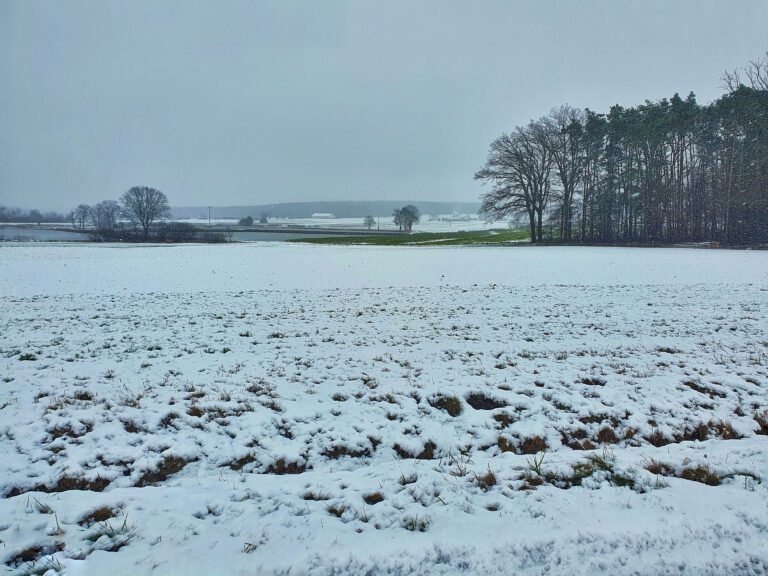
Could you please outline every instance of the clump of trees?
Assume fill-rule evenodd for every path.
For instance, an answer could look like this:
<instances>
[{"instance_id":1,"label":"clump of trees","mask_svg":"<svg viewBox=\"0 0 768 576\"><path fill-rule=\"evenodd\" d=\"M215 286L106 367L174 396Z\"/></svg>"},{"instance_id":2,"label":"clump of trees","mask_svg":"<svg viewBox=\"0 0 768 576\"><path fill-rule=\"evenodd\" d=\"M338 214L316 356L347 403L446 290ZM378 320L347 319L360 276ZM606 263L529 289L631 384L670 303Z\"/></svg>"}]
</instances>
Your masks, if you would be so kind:
<instances>
[{"instance_id":1,"label":"clump of trees","mask_svg":"<svg viewBox=\"0 0 768 576\"><path fill-rule=\"evenodd\" d=\"M420 218L420 214L418 208L411 204L398 208L393 211L393 222L398 226L399 230L410 233L412 229L413 224L419 222Z\"/></svg>"},{"instance_id":2,"label":"clump of trees","mask_svg":"<svg viewBox=\"0 0 768 576\"><path fill-rule=\"evenodd\" d=\"M91 236L96 240L127 241L148 241L157 239L150 237L150 231L153 225L171 216L167 196L162 192L151 187L137 186L130 189L121 196L119 202L114 200L105 200L94 205L80 204L69 214L72 225L84 230L88 225L92 226Z\"/></svg>"},{"instance_id":3,"label":"clump of trees","mask_svg":"<svg viewBox=\"0 0 768 576\"><path fill-rule=\"evenodd\" d=\"M224 230L200 230L191 224L182 222L165 222L171 215L167 196L162 192L151 187L137 186L130 189L121 196L119 202L114 200L105 200L94 205L80 204L70 213L69 218L73 226L89 230L91 239L96 241L129 242L224 242L231 241L231 232Z\"/></svg>"},{"instance_id":4,"label":"clump of trees","mask_svg":"<svg viewBox=\"0 0 768 576\"><path fill-rule=\"evenodd\" d=\"M123 210L120 204L114 200L105 200L97 204L90 209L89 214L95 228L100 229L114 230L117 225Z\"/></svg>"},{"instance_id":5,"label":"clump of trees","mask_svg":"<svg viewBox=\"0 0 768 576\"><path fill-rule=\"evenodd\" d=\"M768 242L768 52L766 56L722 77L727 93L710 105L700 105L692 93L684 99L676 94L671 98L627 108L616 105L606 114L564 106L552 110L550 114L504 134L492 142L485 164L474 177L491 187L481 198L481 213L490 220L522 216L527 222L532 242L541 242L549 229L554 239L565 241L661 243L715 241L730 244Z\"/></svg>"},{"instance_id":6,"label":"clump of trees","mask_svg":"<svg viewBox=\"0 0 768 576\"><path fill-rule=\"evenodd\" d=\"M246 217L239 219L239 225L244 226L252 226L255 222L254 218L250 216L246 216ZM269 224L269 215L265 212L261 212L258 222L260 224Z\"/></svg>"}]
</instances>

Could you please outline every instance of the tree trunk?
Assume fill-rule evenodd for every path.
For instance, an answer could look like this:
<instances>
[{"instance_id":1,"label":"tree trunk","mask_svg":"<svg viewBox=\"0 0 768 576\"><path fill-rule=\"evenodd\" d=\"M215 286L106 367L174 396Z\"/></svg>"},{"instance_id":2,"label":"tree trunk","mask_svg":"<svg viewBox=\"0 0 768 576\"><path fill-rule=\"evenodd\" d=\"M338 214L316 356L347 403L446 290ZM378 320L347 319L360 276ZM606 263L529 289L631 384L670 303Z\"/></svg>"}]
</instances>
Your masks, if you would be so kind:
<instances>
[{"instance_id":1,"label":"tree trunk","mask_svg":"<svg viewBox=\"0 0 768 576\"><path fill-rule=\"evenodd\" d=\"M537 209L537 227L538 241L541 242L543 238L542 223L542 214L543 210L539 209L538 211Z\"/></svg>"},{"instance_id":2,"label":"tree trunk","mask_svg":"<svg viewBox=\"0 0 768 576\"><path fill-rule=\"evenodd\" d=\"M532 244L536 242L536 233L535 214L532 209L528 211L531 240Z\"/></svg>"}]
</instances>

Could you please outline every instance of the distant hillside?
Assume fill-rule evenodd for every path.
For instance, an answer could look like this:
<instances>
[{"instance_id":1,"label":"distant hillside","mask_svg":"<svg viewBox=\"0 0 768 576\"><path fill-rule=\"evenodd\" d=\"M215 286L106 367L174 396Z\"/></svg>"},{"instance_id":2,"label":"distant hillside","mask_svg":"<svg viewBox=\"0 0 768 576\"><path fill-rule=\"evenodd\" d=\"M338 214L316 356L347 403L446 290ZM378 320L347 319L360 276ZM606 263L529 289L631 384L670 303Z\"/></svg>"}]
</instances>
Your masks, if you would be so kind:
<instances>
[{"instance_id":1,"label":"distant hillside","mask_svg":"<svg viewBox=\"0 0 768 576\"><path fill-rule=\"evenodd\" d=\"M241 218L247 216L258 217L263 211L275 218L309 218L315 213L331 213L340 218L361 218L367 215L381 216L390 214L394 209L410 203L416 205L423 214L450 214L454 212L462 214L475 214L479 208L479 202L385 201L321 201L319 202L299 202L244 206L215 206L211 208L211 216L215 218ZM208 217L208 206L197 207L172 207L173 217L178 219Z\"/></svg>"}]
</instances>

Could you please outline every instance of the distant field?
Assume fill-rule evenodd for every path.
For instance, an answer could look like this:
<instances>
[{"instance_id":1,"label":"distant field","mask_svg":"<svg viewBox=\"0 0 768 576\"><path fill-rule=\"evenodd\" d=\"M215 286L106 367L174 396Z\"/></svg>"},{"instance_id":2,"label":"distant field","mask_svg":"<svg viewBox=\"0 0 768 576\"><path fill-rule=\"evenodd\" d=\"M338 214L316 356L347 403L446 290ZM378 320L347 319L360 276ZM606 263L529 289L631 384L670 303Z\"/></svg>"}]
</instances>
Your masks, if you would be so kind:
<instances>
[{"instance_id":1,"label":"distant field","mask_svg":"<svg viewBox=\"0 0 768 576\"><path fill-rule=\"evenodd\" d=\"M422 216L421 220L414 224L414 233L439 232L450 233L464 231L478 231L499 228L504 229L507 222L487 222L478 218L443 220ZM362 235L366 230L362 218L269 218L269 226L275 226L325 228L356 230ZM373 215L376 222L373 230L396 231L397 227L393 222L391 215ZM232 226L238 226L238 219L212 219L213 224ZM208 219L186 219L182 221L194 224L208 224Z\"/></svg>"},{"instance_id":2,"label":"distant field","mask_svg":"<svg viewBox=\"0 0 768 576\"><path fill-rule=\"evenodd\" d=\"M528 231L521 230L497 229L495 230L485 230L450 232L422 233L404 234L400 236L358 236L336 237L304 238L291 240L293 242L320 244L349 245L353 244L394 246L433 245L460 245L483 244L495 244L525 241L529 239Z\"/></svg>"}]
</instances>

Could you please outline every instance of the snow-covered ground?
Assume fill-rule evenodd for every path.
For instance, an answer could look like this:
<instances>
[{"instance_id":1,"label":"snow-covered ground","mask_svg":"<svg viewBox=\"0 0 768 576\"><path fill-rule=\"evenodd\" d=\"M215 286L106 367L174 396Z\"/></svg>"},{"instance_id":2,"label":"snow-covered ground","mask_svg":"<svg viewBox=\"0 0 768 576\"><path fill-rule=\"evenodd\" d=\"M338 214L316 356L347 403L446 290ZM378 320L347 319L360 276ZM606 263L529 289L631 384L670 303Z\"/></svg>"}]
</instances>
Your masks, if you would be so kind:
<instances>
[{"instance_id":1,"label":"snow-covered ground","mask_svg":"<svg viewBox=\"0 0 768 576\"><path fill-rule=\"evenodd\" d=\"M714 250L586 248L384 248L263 244L218 246L1 246L0 264L0 561L14 573L111 574L766 574L768 564L768 253Z\"/></svg>"}]
</instances>

